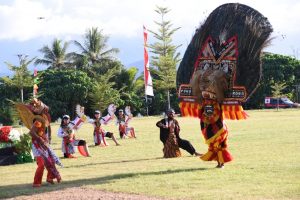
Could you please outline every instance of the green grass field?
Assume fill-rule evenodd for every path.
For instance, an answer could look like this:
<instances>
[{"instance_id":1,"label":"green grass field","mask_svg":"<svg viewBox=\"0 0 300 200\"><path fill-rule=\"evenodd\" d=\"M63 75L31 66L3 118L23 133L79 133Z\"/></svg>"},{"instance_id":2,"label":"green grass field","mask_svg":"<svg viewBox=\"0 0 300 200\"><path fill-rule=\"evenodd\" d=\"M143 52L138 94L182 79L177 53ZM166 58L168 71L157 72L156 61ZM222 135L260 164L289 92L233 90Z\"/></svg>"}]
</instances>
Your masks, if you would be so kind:
<instances>
[{"instance_id":1,"label":"green grass field","mask_svg":"<svg viewBox=\"0 0 300 200\"><path fill-rule=\"evenodd\" d=\"M162 144L159 140L159 130L155 125L160 117L135 118L130 124L136 128L137 139L119 140L122 146L115 146L112 140L108 139L110 147L94 147L92 136L92 125L86 123L78 132L76 137L87 139L92 157L83 157L76 153L77 159L62 159L65 168L58 168L62 176L63 182L52 186L44 186L38 189L33 189L32 184L36 163L7 166L0 166L0 198L15 197L22 195L28 195L67 188L81 186L110 191L115 191L179 199L300 199L300 109L295 109L277 110L248 111L250 119L242 121L226 121L229 128L229 149L235 160L225 165L225 169L215 169L216 162L204 162L198 158L191 156L182 149L183 157L168 159L162 159ZM203 141L199 126L199 120L191 118L178 118L181 128L181 134L182 138L190 140L197 150L202 153L206 152L207 148ZM55 135L59 125L53 124L53 142L52 147L61 158L61 140ZM114 132L118 137L116 125L112 124L104 128Z\"/></svg>"}]
</instances>

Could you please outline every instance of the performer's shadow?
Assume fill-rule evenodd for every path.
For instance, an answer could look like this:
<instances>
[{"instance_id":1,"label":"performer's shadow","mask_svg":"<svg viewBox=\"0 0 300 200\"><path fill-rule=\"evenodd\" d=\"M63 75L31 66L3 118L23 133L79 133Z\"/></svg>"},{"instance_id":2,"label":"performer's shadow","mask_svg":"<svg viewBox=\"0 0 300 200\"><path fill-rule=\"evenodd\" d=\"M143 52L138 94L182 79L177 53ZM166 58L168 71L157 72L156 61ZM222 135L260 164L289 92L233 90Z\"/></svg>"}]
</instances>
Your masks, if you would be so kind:
<instances>
[{"instance_id":1,"label":"performer's shadow","mask_svg":"<svg viewBox=\"0 0 300 200\"><path fill-rule=\"evenodd\" d=\"M169 174L174 174L182 172L194 172L213 169L215 168L188 168L186 169L179 169L159 171L148 172L126 173L122 173L111 175L100 177L86 179L82 179L67 181L63 181L62 183L49 186L43 186L37 189L32 190L32 183L28 184L21 184L13 185L1 186L0 191L0 198L12 198L17 197L21 195L30 195L42 193L47 192L63 190L72 187L79 187L91 185L99 185L108 183L112 182L116 180L131 178L144 176L148 176L157 175L157 176ZM15 190L16 191L23 191L20 193L16 194Z\"/></svg>"},{"instance_id":2,"label":"performer's shadow","mask_svg":"<svg viewBox=\"0 0 300 200\"><path fill-rule=\"evenodd\" d=\"M111 164L126 163L134 162L147 161L153 160L166 159L162 157L157 157L155 158L150 158L138 159L128 160L112 161L105 162L91 163L76 165L68 166L63 167L65 168L76 168L88 166L99 165Z\"/></svg>"}]
</instances>

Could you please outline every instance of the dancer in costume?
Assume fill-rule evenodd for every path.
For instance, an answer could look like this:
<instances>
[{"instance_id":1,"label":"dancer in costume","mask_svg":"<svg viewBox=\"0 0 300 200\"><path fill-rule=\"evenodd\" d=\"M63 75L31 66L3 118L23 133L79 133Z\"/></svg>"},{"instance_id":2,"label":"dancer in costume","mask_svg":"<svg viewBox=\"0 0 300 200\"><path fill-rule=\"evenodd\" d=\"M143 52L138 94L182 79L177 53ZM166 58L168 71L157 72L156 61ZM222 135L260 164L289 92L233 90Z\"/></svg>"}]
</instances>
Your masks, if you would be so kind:
<instances>
[{"instance_id":1,"label":"dancer in costume","mask_svg":"<svg viewBox=\"0 0 300 200\"><path fill-rule=\"evenodd\" d=\"M74 130L78 129L77 123L75 122L78 122L77 117L74 121L70 122L70 118L68 115L64 115L62 119L61 125L57 133L58 137L62 138L62 152L64 153L64 157L67 158L76 158L76 157L72 155L75 153L75 146L77 146L78 150L81 155L86 157L91 155L89 153L88 147L85 140L80 139L76 139Z\"/></svg>"},{"instance_id":2,"label":"dancer in costume","mask_svg":"<svg viewBox=\"0 0 300 200\"><path fill-rule=\"evenodd\" d=\"M196 32L192 40L187 49L177 72L177 84L179 95L181 112L183 116L191 116L200 118L201 130L208 148L208 152L201 156L201 160L208 161L216 160L218 168L223 168L225 163L233 159L228 150L227 137L228 139L228 131L223 119L246 119L247 115L243 110L241 103L247 101L257 88L261 75L261 66L260 59L261 51L268 43L272 28L268 20L259 12L248 6L236 3L231 3L220 6L211 13L205 22Z\"/></svg>"},{"instance_id":3,"label":"dancer in costume","mask_svg":"<svg viewBox=\"0 0 300 200\"><path fill-rule=\"evenodd\" d=\"M165 118L161 120L156 123L156 126L160 128L160 139L161 141L164 145L163 151L164 155L164 158L180 157L181 155L180 148L184 149L192 155L200 156L202 154L199 154L188 140L183 140L185 139L180 138L179 131L180 133L180 127L178 121L174 118L175 112L172 108L167 111L167 118Z\"/></svg>"},{"instance_id":4,"label":"dancer in costume","mask_svg":"<svg viewBox=\"0 0 300 200\"><path fill-rule=\"evenodd\" d=\"M136 138L134 128L129 126L129 122L133 117L133 116L130 111L130 107L128 106L126 106L125 111L125 115L124 112L122 109L119 110L117 118L117 123L119 127L119 131L120 137L121 139L125 139L126 137L131 138Z\"/></svg>"},{"instance_id":5,"label":"dancer in costume","mask_svg":"<svg viewBox=\"0 0 300 200\"><path fill-rule=\"evenodd\" d=\"M36 115L33 120L33 125L29 133L31 135L32 139L32 151L35 158L36 159L37 167L34 178L33 187L39 187L41 186L44 169L45 167L47 170L47 177L46 181L51 184L55 184L54 183L53 179L56 179L58 183L62 180L60 174L56 168L55 164L57 163L58 165L62 166L62 165L59 160L59 159L54 153L52 149L50 149L48 141L45 130L45 119L40 116Z\"/></svg>"},{"instance_id":6,"label":"dancer in costume","mask_svg":"<svg viewBox=\"0 0 300 200\"><path fill-rule=\"evenodd\" d=\"M47 117L48 121L51 122L51 117L49 113L49 107L40 100L36 98L31 99L33 100L26 106L31 110L32 113L36 115L40 115L44 117ZM50 145L51 142L51 129L50 122L49 124L46 128L46 132L48 139Z\"/></svg>"},{"instance_id":7,"label":"dancer in costume","mask_svg":"<svg viewBox=\"0 0 300 200\"><path fill-rule=\"evenodd\" d=\"M100 122L102 127L102 125L107 125L111 122L116 118L115 114L116 110L116 106L114 104L110 104L107 109L108 112L106 116L101 117ZM102 137L102 143L100 143L100 146L105 146L110 145L106 142L105 137Z\"/></svg>"},{"instance_id":8,"label":"dancer in costume","mask_svg":"<svg viewBox=\"0 0 300 200\"><path fill-rule=\"evenodd\" d=\"M96 146L100 145L101 146L108 146L108 144L106 141L105 137L111 138L115 143L118 147L120 145L117 141L112 132L108 132L104 130L101 126L102 123L106 123L105 122L104 118L101 118L101 112L98 110L97 109L94 113L94 115L95 119L91 119L90 118L89 123L93 124L94 128L94 132L93 133L95 145Z\"/></svg>"},{"instance_id":9,"label":"dancer in costume","mask_svg":"<svg viewBox=\"0 0 300 200\"><path fill-rule=\"evenodd\" d=\"M23 123L30 131L29 133L32 138L32 151L38 166L36 170L34 178L33 187L40 187L42 183L42 179L44 170L46 168L48 172L46 181L51 184L54 184L54 178L59 182L61 181L61 176L56 168L55 164L62 166L62 165L59 159L51 148L49 144L48 138L46 130L46 127L49 127L50 122L48 120L49 118L44 114L39 115L35 115L32 110L28 105L21 103L13 103Z\"/></svg>"}]
</instances>

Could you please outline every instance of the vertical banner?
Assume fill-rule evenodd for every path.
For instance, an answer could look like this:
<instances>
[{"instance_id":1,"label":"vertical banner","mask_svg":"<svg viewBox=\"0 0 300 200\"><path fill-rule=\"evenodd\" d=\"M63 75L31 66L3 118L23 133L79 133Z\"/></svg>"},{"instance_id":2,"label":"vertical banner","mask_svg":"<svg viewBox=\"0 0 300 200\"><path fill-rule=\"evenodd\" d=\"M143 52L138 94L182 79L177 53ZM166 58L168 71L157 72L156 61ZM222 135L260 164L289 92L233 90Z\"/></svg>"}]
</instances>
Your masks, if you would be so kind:
<instances>
[{"instance_id":1,"label":"vertical banner","mask_svg":"<svg viewBox=\"0 0 300 200\"><path fill-rule=\"evenodd\" d=\"M153 92L152 79L151 74L150 76L149 65L149 60L147 46L147 40L148 34L147 30L144 25L143 27L144 37L144 73L145 91L145 95L152 96L154 96Z\"/></svg>"},{"instance_id":2,"label":"vertical banner","mask_svg":"<svg viewBox=\"0 0 300 200\"><path fill-rule=\"evenodd\" d=\"M38 82L38 72L36 68L34 70L34 75L33 73L34 77L33 94L33 97L36 98L38 91L38 84L37 86Z\"/></svg>"}]
</instances>

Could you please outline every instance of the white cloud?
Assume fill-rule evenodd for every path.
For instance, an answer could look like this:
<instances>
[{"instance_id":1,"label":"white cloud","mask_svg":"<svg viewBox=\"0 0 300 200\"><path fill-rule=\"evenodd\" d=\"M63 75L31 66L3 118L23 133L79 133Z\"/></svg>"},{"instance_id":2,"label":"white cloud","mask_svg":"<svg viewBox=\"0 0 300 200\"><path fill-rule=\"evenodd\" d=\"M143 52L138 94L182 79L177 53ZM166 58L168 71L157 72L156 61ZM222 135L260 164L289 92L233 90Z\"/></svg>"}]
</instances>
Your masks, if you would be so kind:
<instances>
[{"instance_id":1,"label":"white cloud","mask_svg":"<svg viewBox=\"0 0 300 200\"><path fill-rule=\"evenodd\" d=\"M0 5L0 39L9 39L26 40L41 36L53 35L54 36L68 34L83 34L86 29L96 25L110 35L129 37L136 37L141 28L141 24L146 23L150 29L156 28L153 21L159 19L157 13L154 12L155 5L166 6L172 10L167 17L176 26L182 26L182 34L191 35L193 31L206 16L215 8L220 5L230 1L222 0L209 1L189 0L184 1L180 0L156 0L152 1L130 0L89 0L85 1L79 0L14 0L11 5ZM242 0L239 2L252 6L269 18L276 31L284 33L289 32L293 33L295 32L299 33L300 29L297 23L300 17L297 11L300 11L300 2L294 1L259 1ZM45 17L45 20L38 20L37 17Z\"/></svg>"},{"instance_id":2,"label":"white cloud","mask_svg":"<svg viewBox=\"0 0 300 200\"><path fill-rule=\"evenodd\" d=\"M186 46L190 41L195 30L199 25L209 14L215 8L224 3L231 2L226 0L200 1L202 0L121 0L27 0L12 0L9 4L0 4L0 42L8 39L20 41L30 40L40 37L49 37L70 38L75 35L83 35L88 28L97 27L112 38L136 38L141 39L142 25L145 24L149 30L158 30L153 20L160 21L158 14L154 11L156 5L163 6L167 6L171 11L165 18L171 21L174 27L182 27L175 35L175 41ZM300 47L300 43L297 38L300 33L300 27L298 24L300 17L298 13L300 9L300 1L296 0L288 0L284 1L280 0L241 0L238 2L251 6L270 19L270 21L274 28L275 44L290 46L285 48L288 49L292 44L296 49ZM44 17L44 19L38 19L38 17ZM286 37L285 40L282 35Z\"/></svg>"}]
</instances>

